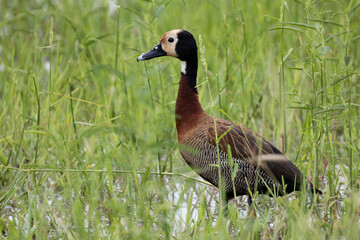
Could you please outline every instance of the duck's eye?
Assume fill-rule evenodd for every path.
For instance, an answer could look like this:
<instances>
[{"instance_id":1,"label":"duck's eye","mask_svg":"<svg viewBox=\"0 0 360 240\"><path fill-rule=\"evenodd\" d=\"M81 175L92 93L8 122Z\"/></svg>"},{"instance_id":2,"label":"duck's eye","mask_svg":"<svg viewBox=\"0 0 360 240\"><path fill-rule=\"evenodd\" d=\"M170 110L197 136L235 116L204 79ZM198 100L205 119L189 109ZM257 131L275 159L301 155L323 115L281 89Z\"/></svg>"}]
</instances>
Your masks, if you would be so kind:
<instances>
[{"instance_id":1,"label":"duck's eye","mask_svg":"<svg viewBox=\"0 0 360 240\"><path fill-rule=\"evenodd\" d=\"M173 37L169 37L168 40L168 42L172 43L174 40L174 38Z\"/></svg>"}]
</instances>

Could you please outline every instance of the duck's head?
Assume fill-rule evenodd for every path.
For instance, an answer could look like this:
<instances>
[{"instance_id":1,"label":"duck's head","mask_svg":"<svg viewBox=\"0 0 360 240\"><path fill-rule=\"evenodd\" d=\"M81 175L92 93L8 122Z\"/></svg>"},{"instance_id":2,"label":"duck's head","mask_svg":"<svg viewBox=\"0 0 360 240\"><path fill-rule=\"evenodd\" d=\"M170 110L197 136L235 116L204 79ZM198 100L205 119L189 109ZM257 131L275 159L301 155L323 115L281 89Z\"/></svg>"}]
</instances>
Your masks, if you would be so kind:
<instances>
[{"instance_id":1,"label":"duck's head","mask_svg":"<svg viewBox=\"0 0 360 240\"><path fill-rule=\"evenodd\" d=\"M195 58L197 61L197 47L196 42L192 34L185 30L175 29L177 30L172 30L166 33L161 37L160 41L153 49L148 52L141 55L137 58L137 61L141 61L163 56L171 56L179 59L182 61L186 61L191 60Z\"/></svg>"}]
</instances>

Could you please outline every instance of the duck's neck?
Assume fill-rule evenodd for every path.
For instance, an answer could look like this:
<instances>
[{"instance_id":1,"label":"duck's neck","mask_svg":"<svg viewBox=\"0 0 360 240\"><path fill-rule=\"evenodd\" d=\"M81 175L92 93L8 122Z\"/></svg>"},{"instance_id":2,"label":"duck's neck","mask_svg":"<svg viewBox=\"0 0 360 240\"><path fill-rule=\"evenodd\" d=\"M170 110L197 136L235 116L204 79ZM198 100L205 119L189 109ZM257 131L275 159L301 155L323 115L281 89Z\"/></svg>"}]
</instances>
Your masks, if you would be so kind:
<instances>
[{"instance_id":1,"label":"duck's neck","mask_svg":"<svg viewBox=\"0 0 360 240\"><path fill-rule=\"evenodd\" d=\"M204 112L200 104L196 87L197 65L198 67L197 58L189 61L182 61L182 67L181 76L176 104L175 115L176 113L176 124L178 132L179 138L181 137L181 134L185 132L195 124L199 118Z\"/></svg>"},{"instance_id":2,"label":"duck's neck","mask_svg":"<svg viewBox=\"0 0 360 240\"><path fill-rule=\"evenodd\" d=\"M193 91L196 93L197 93L196 85L197 81L196 82L197 77L198 61L197 57L195 57L190 60L182 61L181 62L181 73L184 74L188 81L188 83ZM181 80L180 83L181 85Z\"/></svg>"}]
</instances>

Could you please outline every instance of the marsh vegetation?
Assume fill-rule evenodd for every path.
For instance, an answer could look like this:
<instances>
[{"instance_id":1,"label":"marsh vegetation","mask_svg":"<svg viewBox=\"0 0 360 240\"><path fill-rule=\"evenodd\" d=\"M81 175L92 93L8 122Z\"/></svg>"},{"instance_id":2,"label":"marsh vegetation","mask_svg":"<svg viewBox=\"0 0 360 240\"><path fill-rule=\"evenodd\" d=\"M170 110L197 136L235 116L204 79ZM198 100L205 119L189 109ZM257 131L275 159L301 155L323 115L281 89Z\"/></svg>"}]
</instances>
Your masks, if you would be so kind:
<instances>
[{"instance_id":1,"label":"marsh vegetation","mask_svg":"<svg viewBox=\"0 0 360 240\"><path fill-rule=\"evenodd\" d=\"M360 3L356 1L187 1L174 0L154 1L101 1L97 0L75 1L16 1L0 1L0 226L2 238L17 239L26 238L85 239L228 239L357 239L360 234L360 164L359 160L360 58ZM325 195L312 199L306 191L277 198L256 195L254 203L255 215L250 217L246 200L241 197L231 203L227 217L219 215L218 192L199 177L184 163L178 150L174 111L180 73L180 62L170 58L161 58L137 64L136 57L154 46L165 31L181 27L192 32L199 46L198 86L200 101L205 111L212 115L244 124L277 146Z\"/></svg>"}]
</instances>

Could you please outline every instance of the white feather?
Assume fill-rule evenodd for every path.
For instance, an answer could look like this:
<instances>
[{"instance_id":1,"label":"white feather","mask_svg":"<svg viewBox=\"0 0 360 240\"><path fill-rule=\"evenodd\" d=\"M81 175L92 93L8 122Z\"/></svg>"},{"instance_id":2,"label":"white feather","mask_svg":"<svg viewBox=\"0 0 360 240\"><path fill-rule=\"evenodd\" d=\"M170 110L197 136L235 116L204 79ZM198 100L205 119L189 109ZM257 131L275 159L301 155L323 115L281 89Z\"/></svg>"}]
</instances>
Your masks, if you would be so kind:
<instances>
[{"instance_id":1,"label":"white feather","mask_svg":"<svg viewBox=\"0 0 360 240\"><path fill-rule=\"evenodd\" d=\"M186 68L187 64L186 61L181 61L181 72L184 74L186 74Z\"/></svg>"}]
</instances>

